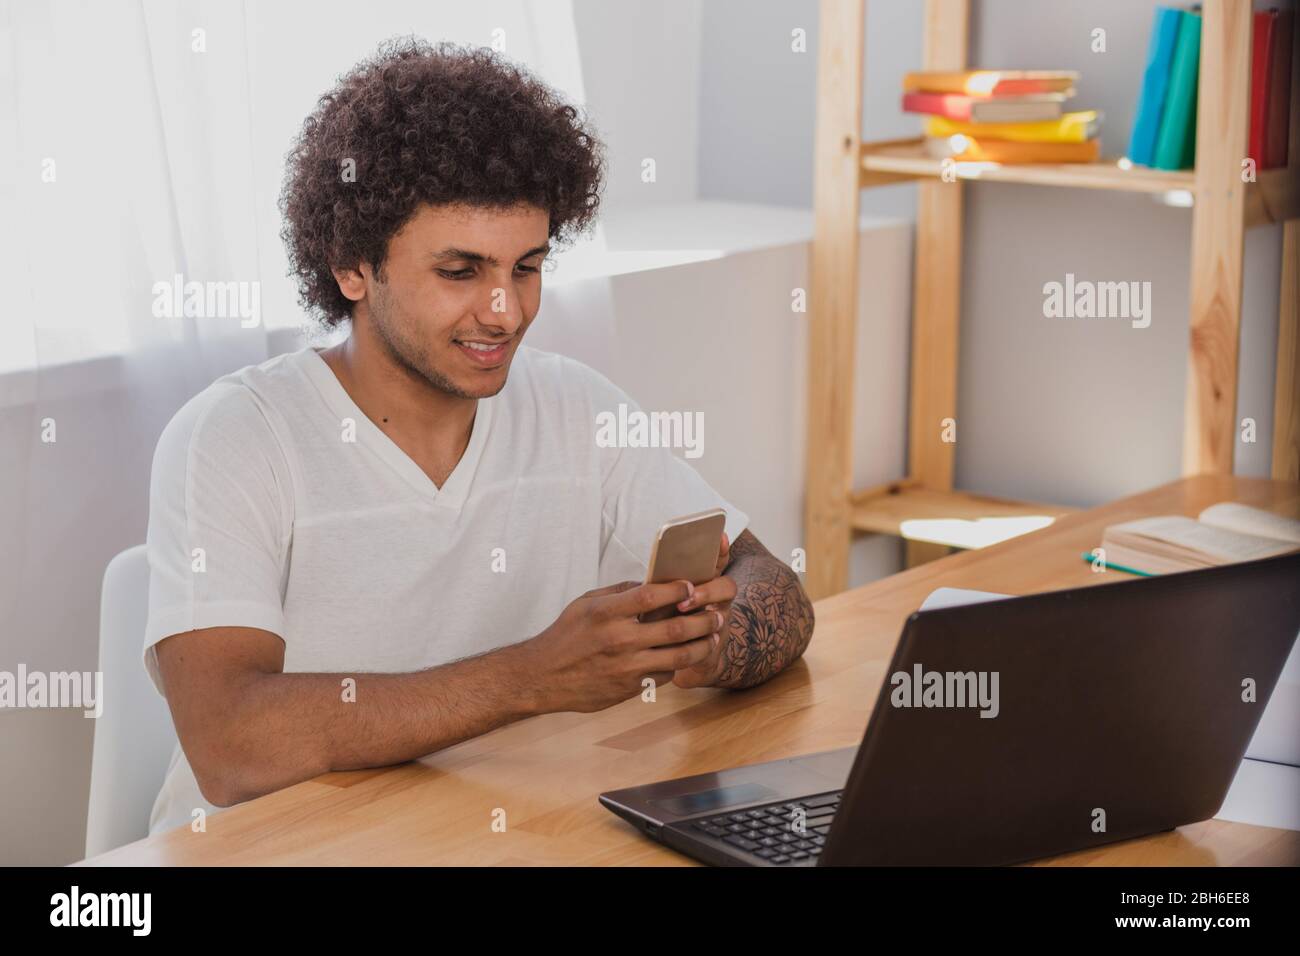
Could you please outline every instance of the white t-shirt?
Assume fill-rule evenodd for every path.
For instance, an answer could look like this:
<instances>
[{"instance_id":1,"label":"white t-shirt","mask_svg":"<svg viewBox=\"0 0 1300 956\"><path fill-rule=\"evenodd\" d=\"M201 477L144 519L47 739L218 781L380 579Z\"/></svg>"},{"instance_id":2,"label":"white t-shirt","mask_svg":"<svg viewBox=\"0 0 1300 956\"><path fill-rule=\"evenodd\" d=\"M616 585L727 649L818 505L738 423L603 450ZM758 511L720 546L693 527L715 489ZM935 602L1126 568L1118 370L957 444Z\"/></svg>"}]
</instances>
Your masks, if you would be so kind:
<instances>
[{"instance_id":1,"label":"white t-shirt","mask_svg":"<svg viewBox=\"0 0 1300 956\"><path fill-rule=\"evenodd\" d=\"M599 373L570 358L520 347L501 393L479 401L467 450L441 489L359 409L316 350L304 349L225 376L187 403L165 428L154 455L147 547L151 573L144 665L161 693L154 644L174 634L221 625L261 628L284 639L284 672L407 672L423 669L528 639L550 625L569 602L591 588L645 577L652 539L664 520L714 507L727 509L726 534L734 541L749 519L712 490L690 465L665 448L610 448L597 445L597 414L636 403ZM178 746L151 815L151 833L190 822L194 808L217 811L203 799L188 763Z\"/></svg>"}]
</instances>

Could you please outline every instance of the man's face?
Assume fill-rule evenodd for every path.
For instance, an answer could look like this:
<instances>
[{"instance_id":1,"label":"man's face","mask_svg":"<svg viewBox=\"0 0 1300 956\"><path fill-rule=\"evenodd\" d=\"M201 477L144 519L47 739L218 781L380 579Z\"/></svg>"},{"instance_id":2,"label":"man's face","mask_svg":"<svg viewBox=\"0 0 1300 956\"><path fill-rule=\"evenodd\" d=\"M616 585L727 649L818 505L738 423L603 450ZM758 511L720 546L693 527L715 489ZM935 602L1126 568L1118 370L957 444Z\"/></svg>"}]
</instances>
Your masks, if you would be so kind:
<instances>
[{"instance_id":1,"label":"man's face","mask_svg":"<svg viewBox=\"0 0 1300 956\"><path fill-rule=\"evenodd\" d=\"M380 281L364 266L366 313L372 330L393 359L444 392L464 398L482 398L496 394L504 386L512 359L539 306L541 290L540 268L548 249L549 214L536 206L523 206L506 210L423 206L390 241Z\"/></svg>"}]
</instances>

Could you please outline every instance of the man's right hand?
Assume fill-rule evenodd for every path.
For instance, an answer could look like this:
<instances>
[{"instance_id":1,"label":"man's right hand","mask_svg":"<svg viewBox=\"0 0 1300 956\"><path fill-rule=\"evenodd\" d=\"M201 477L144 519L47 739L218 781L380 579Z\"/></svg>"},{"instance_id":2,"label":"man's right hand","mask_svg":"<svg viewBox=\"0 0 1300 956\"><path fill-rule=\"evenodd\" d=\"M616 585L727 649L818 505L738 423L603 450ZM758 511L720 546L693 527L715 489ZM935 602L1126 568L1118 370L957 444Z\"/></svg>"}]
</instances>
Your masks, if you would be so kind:
<instances>
[{"instance_id":1,"label":"man's right hand","mask_svg":"<svg viewBox=\"0 0 1300 956\"><path fill-rule=\"evenodd\" d=\"M706 609L660 621L643 623L637 620L638 615L683 601L691 594L691 585L684 581L656 584L640 584L628 581L587 592L569 604L551 626L521 646L529 671L524 677L536 694L540 712L564 711L595 712L642 693L644 679L649 676L658 686L671 683L674 673L707 659L724 620L719 612Z\"/></svg>"}]
</instances>

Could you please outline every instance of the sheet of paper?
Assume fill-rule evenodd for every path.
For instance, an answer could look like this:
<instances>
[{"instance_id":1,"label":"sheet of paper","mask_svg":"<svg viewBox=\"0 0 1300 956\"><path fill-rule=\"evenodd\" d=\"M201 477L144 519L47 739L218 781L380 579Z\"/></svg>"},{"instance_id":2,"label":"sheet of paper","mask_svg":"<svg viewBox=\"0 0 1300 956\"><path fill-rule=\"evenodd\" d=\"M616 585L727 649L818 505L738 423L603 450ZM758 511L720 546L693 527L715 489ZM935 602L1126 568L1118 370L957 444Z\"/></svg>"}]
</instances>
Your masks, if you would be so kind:
<instances>
[{"instance_id":1,"label":"sheet of paper","mask_svg":"<svg viewBox=\"0 0 1300 956\"><path fill-rule=\"evenodd\" d=\"M919 609L924 610L978 603L1001 599L1012 596L1006 594L976 590L945 587L941 587L930 593L924 600Z\"/></svg>"}]
</instances>

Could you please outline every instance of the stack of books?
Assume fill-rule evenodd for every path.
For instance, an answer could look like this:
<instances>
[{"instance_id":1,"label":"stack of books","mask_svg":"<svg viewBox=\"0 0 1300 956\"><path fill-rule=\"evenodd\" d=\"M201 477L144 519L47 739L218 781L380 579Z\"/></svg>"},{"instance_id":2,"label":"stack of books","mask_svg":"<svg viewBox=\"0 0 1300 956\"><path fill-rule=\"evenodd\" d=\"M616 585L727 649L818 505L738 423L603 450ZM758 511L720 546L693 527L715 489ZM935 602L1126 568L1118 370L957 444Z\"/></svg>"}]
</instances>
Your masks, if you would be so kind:
<instances>
[{"instance_id":1,"label":"stack of books","mask_svg":"<svg viewBox=\"0 0 1300 956\"><path fill-rule=\"evenodd\" d=\"M904 78L903 110L926 115L926 150L932 157L1011 164L1030 163L1094 163L1100 155L1098 133L1102 116L1095 110L1064 112L1064 102L1074 95L1079 74L1069 71L981 71L909 73Z\"/></svg>"},{"instance_id":2,"label":"stack of books","mask_svg":"<svg viewBox=\"0 0 1300 956\"><path fill-rule=\"evenodd\" d=\"M1202 17L1197 10L1157 6L1127 158L1136 164L1172 170L1193 168L1195 155L1198 78ZM1289 128L1293 11L1258 10L1253 17L1249 152L1258 170L1286 166Z\"/></svg>"}]
</instances>

